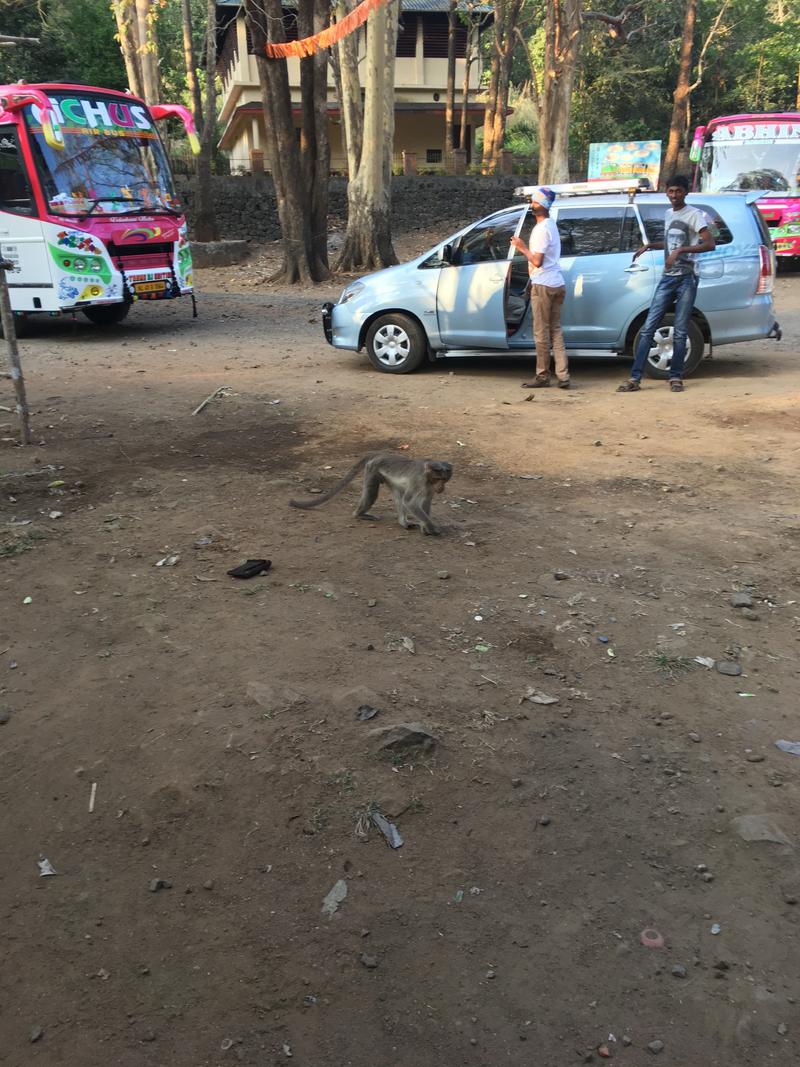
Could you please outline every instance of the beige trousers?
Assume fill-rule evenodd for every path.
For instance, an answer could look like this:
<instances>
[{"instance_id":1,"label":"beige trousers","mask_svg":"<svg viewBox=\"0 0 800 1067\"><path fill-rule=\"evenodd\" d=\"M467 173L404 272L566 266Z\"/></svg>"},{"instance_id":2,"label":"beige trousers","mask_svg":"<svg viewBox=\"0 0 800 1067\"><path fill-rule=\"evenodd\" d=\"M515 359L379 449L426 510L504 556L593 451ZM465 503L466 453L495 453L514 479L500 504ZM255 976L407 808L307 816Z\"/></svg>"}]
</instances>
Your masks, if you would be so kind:
<instances>
[{"instance_id":1,"label":"beige trousers","mask_svg":"<svg viewBox=\"0 0 800 1067\"><path fill-rule=\"evenodd\" d=\"M565 286L555 287L538 284L531 284L531 300L536 351L536 377L541 378L549 378L551 355L551 346L555 362L555 372L560 381L569 381L569 370L561 323L561 311L566 291Z\"/></svg>"}]
</instances>

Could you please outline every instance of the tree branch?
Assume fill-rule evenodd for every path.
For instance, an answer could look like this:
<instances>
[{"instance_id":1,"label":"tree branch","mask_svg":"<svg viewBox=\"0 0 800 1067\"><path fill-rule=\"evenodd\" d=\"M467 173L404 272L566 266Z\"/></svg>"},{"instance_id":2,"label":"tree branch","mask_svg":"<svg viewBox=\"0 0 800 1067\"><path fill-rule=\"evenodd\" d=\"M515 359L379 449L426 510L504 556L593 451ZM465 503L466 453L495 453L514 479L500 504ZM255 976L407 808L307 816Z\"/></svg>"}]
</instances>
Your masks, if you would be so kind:
<instances>
[{"instance_id":1,"label":"tree branch","mask_svg":"<svg viewBox=\"0 0 800 1067\"><path fill-rule=\"evenodd\" d=\"M691 93L701 84L703 73L703 65L706 53L711 42L719 29L720 23L728 5L728 0L723 0L722 5L711 27L700 52L697 62L697 76L695 80L689 87L688 92Z\"/></svg>"},{"instance_id":2,"label":"tree branch","mask_svg":"<svg viewBox=\"0 0 800 1067\"><path fill-rule=\"evenodd\" d=\"M39 45L41 41L37 38L19 37L0 35L0 45L7 45L28 44Z\"/></svg>"},{"instance_id":3,"label":"tree branch","mask_svg":"<svg viewBox=\"0 0 800 1067\"><path fill-rule=\"evenodd\" d=\"M529 66L531 79L532 97L538 120L541 116L541 103L538 82L538 76L529 47L519 27L515 25L514 33L524 50Z\"/></svg>"},{"instance_id":4,"label":"tree branch","mask_svg":"<svg viewBox=\"0 0 800 1067\"><path fill-rule=\"evenodd\" d=\"M615 43L627 43L628 33L624 25L628 18L644 6L644 0L639 0L639 2L626 5L618 16L596 11L584 11L582 16L584 20L603 22L608 28L608 34Z\"/></svg>"}]
</instances>

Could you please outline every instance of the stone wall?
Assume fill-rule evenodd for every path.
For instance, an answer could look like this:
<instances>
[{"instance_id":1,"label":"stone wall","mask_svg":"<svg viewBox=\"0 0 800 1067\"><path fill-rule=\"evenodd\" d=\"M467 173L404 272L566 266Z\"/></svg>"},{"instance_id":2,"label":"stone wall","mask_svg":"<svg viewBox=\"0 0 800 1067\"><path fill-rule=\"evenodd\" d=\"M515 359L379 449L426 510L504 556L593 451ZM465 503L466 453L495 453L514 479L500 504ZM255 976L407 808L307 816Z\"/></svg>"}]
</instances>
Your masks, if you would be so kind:
<instances>
[{"instance_id":1,"label":"stone wall","mask_svg":"<svg viewBox=\"0 0 800 1067\"><path fill-rule=\"evenodd\" d=\"M535 178L462 176L408 177L401 176L392 178L392 225L395 232L402 233L430 229L440 232L442 220L452 220L455 228L513 203L513 189L520 185L535 184ZM213 177L215 204L222 238L251 240L257 243L275 240L280 236L273 183L270 177L234 176ZM335 177L330 180L329 226L332 231L342 230L346 224L347 204L345 178ZM195 197L191 179L176 177L178 192L186 208L191 233Z\"/></svg>"}]
</instances>

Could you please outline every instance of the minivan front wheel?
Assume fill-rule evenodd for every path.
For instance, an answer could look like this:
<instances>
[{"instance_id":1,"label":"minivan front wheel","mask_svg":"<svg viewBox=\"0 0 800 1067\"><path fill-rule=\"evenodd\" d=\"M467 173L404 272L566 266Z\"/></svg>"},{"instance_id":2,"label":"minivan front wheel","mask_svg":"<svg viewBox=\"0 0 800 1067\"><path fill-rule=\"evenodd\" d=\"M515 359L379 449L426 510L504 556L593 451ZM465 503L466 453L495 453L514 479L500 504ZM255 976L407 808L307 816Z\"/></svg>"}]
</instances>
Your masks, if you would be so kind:
<instances>
[{"instance_id":1,"label":"minivan front wheel","mask_svg":"<svg viewBox=\"0 0 800 1067\"><path fill-rule=\"evenodd\" d=\"M419 368L425 359L427 344L423 329L416 320L402 313L396 312L380 316L374 321L367 332L366 343L367 355L372 365L378 370L386 373L399 374L409 373Z\"/></svg>"},{"instance_id":2,"label":"minivan front wheel","mask_svg":"<svg viewBox=\"0 0 800 1067\"><path fill-rule=\"evenodd\" d=\"M674 314L667 314L655 332L653 344L649 352L645 366L647 374L653 378L665 380L669 375L673 351ZM687 377L695 371L702 360L705 344L702 332L695 321L691 319L688 330L686 356L682 376ZM633 352L635 356L641 331L638 331L633 341Z\"/></svg>"}]
</instances>

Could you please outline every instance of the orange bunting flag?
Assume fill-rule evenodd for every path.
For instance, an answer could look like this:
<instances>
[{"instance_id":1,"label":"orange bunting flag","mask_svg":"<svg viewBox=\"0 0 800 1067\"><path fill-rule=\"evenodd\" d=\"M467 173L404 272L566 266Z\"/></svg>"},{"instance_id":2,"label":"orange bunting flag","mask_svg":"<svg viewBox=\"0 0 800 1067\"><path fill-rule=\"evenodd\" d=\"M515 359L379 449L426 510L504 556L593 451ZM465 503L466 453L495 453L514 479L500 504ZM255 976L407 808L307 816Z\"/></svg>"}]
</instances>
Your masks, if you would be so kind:
<instances>
[{"instance_id":1,"label":"orange bunting flag","mask_svg":"<svg viewBox=\"0 0 800 1067\"><path fill-rule=\"evenodd\" d=\"M389 0L362 0L354 10L331 26L313 36L288 42L266 44L265 49L268 58L276 59L293 56L304 58L312 55L321 49L327 49L364 24L371 12Z\"/></svg>"}]
</instances>

